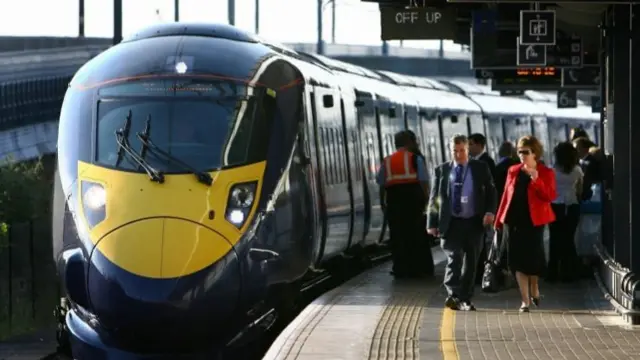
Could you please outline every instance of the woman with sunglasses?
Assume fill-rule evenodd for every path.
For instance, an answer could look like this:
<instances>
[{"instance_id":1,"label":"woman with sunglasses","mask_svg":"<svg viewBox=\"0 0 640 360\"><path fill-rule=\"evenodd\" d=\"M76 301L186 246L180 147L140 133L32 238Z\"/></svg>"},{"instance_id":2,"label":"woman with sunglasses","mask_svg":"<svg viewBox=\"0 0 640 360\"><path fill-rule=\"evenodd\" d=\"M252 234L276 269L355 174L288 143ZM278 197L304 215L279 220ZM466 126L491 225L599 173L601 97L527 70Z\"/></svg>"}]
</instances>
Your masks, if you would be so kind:
<instances>
[{"instance_id":1,"label":"woman with sunglasses","mask_svg":"<svg viewBox=\"0 0 640 360\"><path fill-rule=\"evenodd\" d=\"M517 144L518 155L521 163L509 168L503 194L500 203L495 222L495 229L503 229L503 239L506 243L508 265L511 271L515 273L522 300L520 312L528 312L532 301L537 307L540 303L539 278L543 273L546 261L543 240L544 226L554 221L555 216L550 203L556 198L556 183L554 171L541 162L543 147L539 140L533 136L525 136L520 138Z\"/></svg>"}]
</instances>

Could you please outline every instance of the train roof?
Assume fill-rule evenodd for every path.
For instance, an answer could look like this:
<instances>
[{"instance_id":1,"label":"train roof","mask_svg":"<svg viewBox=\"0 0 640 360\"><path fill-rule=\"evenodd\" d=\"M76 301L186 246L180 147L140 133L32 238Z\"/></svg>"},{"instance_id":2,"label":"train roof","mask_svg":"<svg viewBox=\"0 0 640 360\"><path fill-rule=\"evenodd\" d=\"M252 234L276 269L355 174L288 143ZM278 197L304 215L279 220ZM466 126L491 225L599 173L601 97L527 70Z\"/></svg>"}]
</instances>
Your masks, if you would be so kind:
<instances>
[{"instance_id":1,"label":"train roof","mask_svg":"<svg viewBox=\"0 0 640 360\"><path fill-rule=\"evenodd\" d=\"M339 71L343 72L375 79L381 81L385 80L378 74L376 72L366 68L341 61L327 57L317 54L306 53L304 52L299 52L299 54L303 55L309 58L314 59L321 64L333 70Z\"/></svg>"},{"instance_id":2,"label":"train roof","mask_svg":"<svg viewBox=\"0 0 640 360\"><path fill-rule=\"evenodd\" d=\"M457 88L461 92L474 101L487 113L491 114L512 115L520 116L521 115L544 115L544 112L532 101L526 99L514 97L500 96L499 92L493 91L487 86L476 84L470 84L456 80L446 81L446 82Z\"/></svg>"},{"instance_id":3,"label":"train roof","mask_svg":"<svg viewBox=\"0 0 640 360\"><path fill-rule=\"evenodd\" d=\"M402 87L405 93L409 95L415 101L422 106L445 110L460 110L468 112L482 112L478 105L469 99L461 95L450 92L446 86L437 82L427 78L405 75L382 70L376 70L376 72L387 78L396 85Z\"/></svg>"},{"instance_id":4,"label":"train roof","mask_svg":"<svg viewBox=\"0 0 640 360\"><path fill-rule=\"evenodd\" d=\"M543 108L544 112L549 117L596 121L600 121L600 114L591 112L591 107L585 105L585 103L579 100L577 108L561 109L557 107L557 96L558 95L529 90L525 92L524 96Z\"/></svg>"}]
</instances>

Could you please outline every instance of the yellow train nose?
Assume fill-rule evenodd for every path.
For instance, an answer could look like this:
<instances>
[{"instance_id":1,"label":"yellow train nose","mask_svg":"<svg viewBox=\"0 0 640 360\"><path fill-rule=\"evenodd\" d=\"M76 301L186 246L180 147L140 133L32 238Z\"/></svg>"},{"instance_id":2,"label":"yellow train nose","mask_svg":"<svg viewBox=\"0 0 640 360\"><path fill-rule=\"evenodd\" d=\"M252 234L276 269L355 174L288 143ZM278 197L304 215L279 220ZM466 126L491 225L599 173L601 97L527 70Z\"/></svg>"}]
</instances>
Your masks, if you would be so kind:
<instances>
[{"instance_id":1,"label":"yellow train nose","mask_svg":"<svg viewBox=\"0 0 640 360\"><path fill-rule=\"evenodd\" d=\"M203 269L217 261L232 250L232 246L224 237L212 230L197 223L186 220L173 218L153 218L138 221L125 225L109 233L100 240L96 247L99 252L117 266L131 273L148 278L164 279L177 278L189 275Z\"/></svg>"}]
</instances>

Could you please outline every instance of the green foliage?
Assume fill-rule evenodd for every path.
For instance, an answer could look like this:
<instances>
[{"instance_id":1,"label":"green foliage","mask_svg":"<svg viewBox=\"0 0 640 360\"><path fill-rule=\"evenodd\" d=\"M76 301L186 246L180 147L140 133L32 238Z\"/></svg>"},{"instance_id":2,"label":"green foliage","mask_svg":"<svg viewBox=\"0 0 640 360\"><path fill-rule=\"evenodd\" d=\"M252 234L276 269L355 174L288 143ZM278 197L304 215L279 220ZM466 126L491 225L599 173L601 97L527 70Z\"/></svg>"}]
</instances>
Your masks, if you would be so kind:
<instances>
[{"instance_id":1,"label":"green foliage","mask_svg":"<svg viewBox=\"0 0 640 360\"><path fill-rule=\"evenodd\" d=\"M26 162L16 162L9 158L0 164L0 225L0 238L4 232L6 239L7 224L25 222L48 214L50 208L51 190L51 182L46 179L43 165L41 160Z\"/></svg>"}]
</instances>

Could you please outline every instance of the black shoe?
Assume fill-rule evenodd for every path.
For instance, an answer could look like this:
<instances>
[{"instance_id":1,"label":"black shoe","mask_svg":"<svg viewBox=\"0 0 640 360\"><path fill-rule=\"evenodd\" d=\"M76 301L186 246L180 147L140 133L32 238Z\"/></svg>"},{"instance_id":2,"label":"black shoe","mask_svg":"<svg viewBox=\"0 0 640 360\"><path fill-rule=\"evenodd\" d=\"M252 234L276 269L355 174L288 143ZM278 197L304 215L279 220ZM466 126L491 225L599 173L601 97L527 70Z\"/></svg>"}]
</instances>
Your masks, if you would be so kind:
<instances>
[{"instance_id":1,"label":"black shoe","mask_svg":"<svg viewBox=\"0 0 640 360\"><path fill-rule=\"evenodd\" d=\"M476 311L476 307L469 301L463 301L460 307L461 310L466 311Z\"/></svg>"},{"instance_id":2,"label":"black shoe","mask_svg":"<svg viewBox=\"0 0 640 360\"><path fill-rule=\"evenodd\" d=\"M537 307L539 307L540 303L540 298L541 300L540 296L538 297L531 297L531 302Z\"/></svg>"},{"instance_id":3,"label":"black shoe","mask_svg":"<svg viewBox=\"0 0 640 360\"><path fill-rule=\"evenodd\" d=\"M527 313L530 312L528 306L522 305L519 310L519 312L523 313Z\"/></svg>"},{"instance_id":4,"label":"black shoe","mask_svg":"<svg viewBox=\"0 0 640 360\"><path fill-rule=\"evenodd\" d=\"M446 300L445 301L445 306L450 309L453 310L459 310L460 308L459 300L454 296L448 296Z\"/></svg>"}]
</instances>

